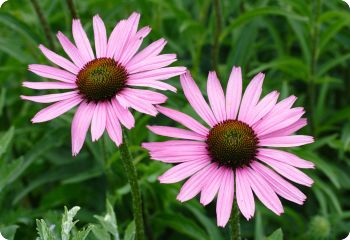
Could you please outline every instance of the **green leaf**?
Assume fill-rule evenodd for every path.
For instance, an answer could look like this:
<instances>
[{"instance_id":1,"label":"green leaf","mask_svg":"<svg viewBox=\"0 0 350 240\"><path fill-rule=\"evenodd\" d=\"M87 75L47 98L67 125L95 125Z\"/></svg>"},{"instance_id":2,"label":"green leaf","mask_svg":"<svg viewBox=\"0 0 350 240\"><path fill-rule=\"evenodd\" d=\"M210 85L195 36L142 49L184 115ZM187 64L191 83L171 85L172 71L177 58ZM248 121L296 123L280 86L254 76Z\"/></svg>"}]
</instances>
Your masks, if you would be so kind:
<instances>
[{"instance_id":1,"label":"green leaf","mask_svg":"<svg viewBox=\"0 0 350 240\"><path fill-rule=\"evenodd\" d=\"M95 225L92 229L92 231L95 236L97 240L110 240L111 238L109 234L104 228L99 225Z\"/></svg>"},{"instance_id":2,"label":"green leaf","mask_svg":"<svg viewBox=\"0 0 350 240\"><path fill-rule=\"evenodd\" d=\"M89 226L81 230L74 234L71 240L85 240L88 236L91 231L94 227L93 225L89 225Z\"/></svg>"},{"instance_id":3,"label":"green leaf","mask_svg":"<svg viewBox=\"0 0 350 240\"><path fill-rule=\"evenodd\" d=\"M70 236L70 232L74 226L78 221L73 221L74 216L75 216L80 209L80 207L76 206L74 207L68 211L67 207L65 207L65 211L62 218L62 223L61 236L62 240L69 240Z\"/></svg>"},{"instance_id":4,"label":"green leaf","mask_svg":"<svg viewBox=\"0 0 350 240\"><path fill-rule=\"evenodd\" d=\"M119 235L116 217L114 212L113 207L107 199L106 206L107 213L103 216L93 216L99 221L103 228L104 229L108 232L112 234L115 240L120 240Z\"/></svg>"},{"instance_id":5,"label":"green leaf","mask_svg":"<svg viewBox=\"0 0 350 240\"><path fill-rule=\"evenodd\" d=\"M37 226L37 231L39 235L39 239L42 240L55 240L55 239L51 231L44 220L43 219L39 220L37 218L36 222Z\"/></svg>"},{"instance_id":6,"label":"green leaf","mask_svg":"<svg viewBox=\"0 0 350 240\"><path fill-rule=\"evenodd\" d=\"M23 164L24 160L23 157L21 157L19 158L14 160L8 163L4 163L0 165L0 192L8 185L14 182L20 175L21 171L19 171L23 168Z\"/></svg>"},{"instance_id":7,"label":"green leaf","mask_svg":"<svg viewBox=\"0 0 350 240\"><path fill-rule=\"evenodd\" d=\"M18 228L18 226L16 225L10 225L8 226L0 227L0 232L5 239L6 237L6 240L14 240L15 235Z\"/></svg>"},{"instance_id":8,"label":"green leaf","mask_svg":"<svg viewBox=\"0 0 350 240\"><path fill-rule=\"evenodd\" d=\"M135 222L133 221L132 220L128 226L127 226L124 237L124 240L133 240L135 239L136 231L135 226Z\"/></svg>"},{"instance_id":9,"label":"green leaf","mask_svg":"<svg viewBox=\"0 0 350 240\"><path fill-rule=\"evenodd\" d=\"M11 127L8 131L3 134L0 139L0 157L5 153L9 145L13 138L14 134L14 127Z\"/></svg>"},{"instance_id":10,"label":"green leaf","mask_svg":"<svg viewBox=\"0 0 350 240\"><path fill-rule=\"evenodd\" d=\"M278 229L274 232L268 237L267 236L267 240L283 240L283 233L281 229L280 228Z\"/></svg>"}]
</instances>

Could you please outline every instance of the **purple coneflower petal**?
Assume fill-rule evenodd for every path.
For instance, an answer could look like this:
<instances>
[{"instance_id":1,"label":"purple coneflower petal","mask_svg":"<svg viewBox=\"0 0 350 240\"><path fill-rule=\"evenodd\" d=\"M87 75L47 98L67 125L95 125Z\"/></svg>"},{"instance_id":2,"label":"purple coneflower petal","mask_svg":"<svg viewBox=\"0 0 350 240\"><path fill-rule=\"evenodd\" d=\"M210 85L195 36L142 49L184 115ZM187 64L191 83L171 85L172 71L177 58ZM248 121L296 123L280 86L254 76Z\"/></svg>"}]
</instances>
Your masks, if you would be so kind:
<instances>
[{"instance_id":1,"label":"purple coneflower petal","mask_svg":"<svg viewBox=\"0 0 350 240\"><path fill-rule=\"evenodd\" d=\"M189 73L190 72L186 72L186 73L180 76L180 79L183 90L186 97L189 102L193 108L202 119L210 126L214 126L217 122L214 116L212 111L209 107L203 96L200 91L200 90Z\"/></svg>"},{"instance_id":2,"label":"purple coneflower petal","mask_svg":"<svg viewBox=\"0 0 350 240\"><path fill-rule=\"evenodd\" d=\"M76 77L75 75L64 70L49 66L38 64L30 64L28 68L29 70L30 71L38 75L46 78L53 79L68 83L75 83L76 79Z\"/></svg>"},{"instance_id":3,"label":"purple coneflower petal","mask_svg":"<svg viewBox=\"0 0 350 240\"><path fill-rule=\"evenodd\" d=\"M98 14L93 17L93 23L94 35L95 43L96 57L99 58L106 57L107 47L107 40L106 29L104 23Z\"/></svg>"},{"instance_id":4,"label":"purple coneflower petal","mask_svg":"<svg viewBox=\"0 0 350 240\"><path fill-rule=\"evenodd\" d=\"M115 110L114 112L113 107L110 103L107 107L107 119L106 128L108 133L110 137L115 143L118 147L119 146L122 144L122 129L117 116L116 115Z\"/></svg>"},{"instance_id":5,"label":"purple coneflower petal","mask_svg":"<svg viewBox=\"0 0 350 240\"><path fill-rule=\"evenodd\" d=\"M214 198L218 192L219 189L222 181L223 175L225 172L224 168L222 167L218 167L217 165L217 168L209 175L208 175L206 180L202 188L201 194L200 201L201 204L206 205L210 203Z\"/></svg>"},{"instance_id":6,"label":"purple coneflower petal","mask_svg":"<svg viewBox=\"0 0 350 240\"><path fill-rule=\"evenodd\" d=\"M72 152L73 156L77 155L81 149L84 143L86 135L90 125L94 110L96 106L94 103L92 103L82 102L79 106L74 116L72 123L71 133L72 135Z\"/></svg>"},{"instance_id":7,"label":"purple coneflower petal","mask_svg":"<svg viewBox=\"0 0 350 240\"><path fill-rule=\"evenodd\" d=\"M304 118L302 118L300 119L294 123L284 128L280 129L276 131L274 131L268 134L264 134L263 137L266 138L283 136L287 136L292 134L299 130L305 126L307 125L307 120Z\"/></svg>"},{"instance_id":8,"label":"purple coneflower petal","mask_svg":"<svg viewBox=\"0 0 350 240\"><path fill-rule=\"evenodd\" d=\"M165 67L176 61L176 54L163 54L151 58L146 62L139 62L138 64L132 65L128 68L128 72L131 74L157 69Z\"/></svg>"},{"instance_id":9,"label":"purple coneflower petal","mask_svg":"<svg viewBox=\"0 0 350 240\"><path fill-rule=\"evenodd\" d=\"M237 168L236 171L236 197L238 206L240 210L243 215L247 220L251 219L254 215L255 209L255 205L253 193L247 175L247 169L243 168Z\"/></svg>"},{"instance_id":10,"label":"purple coneflower petal","mask_svg":"<svg viewBox=\"0 0 350 240\"><path fill-rule=\"evenodd\" d=\"M113 58L115 52L118 47L119 44L123 34L124 27L126 24L126 19L119 21L111 33L107 43L107 57L112 58Z\"/></svg>"},{"instance_id":11,"label":"purple coneflower petal","mask_svg":"<svg viewBox=\"0 0 350 240\"><path fill-rule=\"evenodd\" d=\"M102 102L101 103L97 103L93 113L93 115L91 123L91 135L92 141L96 141L102 136L104 131L105 131L107 120L107 107L109 107L108 103Z\"/></svg>"},{"instance_id":12,"label":"purple coneflower petal","mask_svg":"<svg viewBox=\"0 0 350 240\"><path fill-rule=\"evenodd\" d=\"M162 68L134 74L130 75L129 80L132 81L142 80L143 81L155 81L168 79L175 76L179 75L185 72L187 68L183 67L165 67L167 68Z\"/></svg>"},{"instance_id":13,"label":"purple coneflower petal","mask_svg":"<svg viewBox=\"0 0 350 240\"><path fill-rule=\"evenodd\" d=\"M216 209L217 219L217 225L221 227L224 227L227 223L230 217L233 204L234 194L234 174L232 170L227 168L225 171L218 194L217 201Z\"/></svg>"},{"instance_id":14,"label":"purple coneflower petal","mask_svg":"<svg viewBox=\"0 0 350 240\"><path fill-rule=\"evenodd\" d=\"M41 103L50 103L64 100L72 98L78 96L78 91L72 91L70 92L60 93L54 94L50 94L38 96L21 96L21 99Z\"/></svg>"},{"instance_id":15,"label":"purple coneflower petal","mask_svg":"<svg viewBox=\"0 0 350 240\"><path fill-rule=\"evenodd\" d=\"M176 88L172 86L171 85L164 82L158 81L142 80L139 79L135 80L128 80L127 85L132 86L149 87L156 88L154 89L165 90L163 91L169 90L173 92L176 92Z\"/></svg>"},{"instance_id":16,"label":"purple coneflower petal","mask_svg":"<svg viewBox=\"0 0 350 240\"><path fill-rule=\"evenodd\" d=\"M77 85L74 83L56 82L23 82L22 84L23 86L28 88L40 90L55 89L73 89L77 88Z\"/></svg>"},{"instance_id":17,"label":"purple coneflower petal","mask_svg":"<svg viewBox=\"0 0 350 240\"><path fill-rule=\"evenodd\" d=\"M118 96L120 96L124 98L128 103L128 106L140 112L148 114L152 116L156 116L158 112L152 103L146 101L136 96L125 94L124 92L120 92Z\"/></svg>"},{"instance_id":18,"label":"purple coneflower petal","mask_svg":"<svg viewBox=\"0 0 350 240\"><path fill-rule=\"evenodd\" d=\"M226 91L226 107L227 119L236 119L240 104L242 92L242 79L241 68L239 67L233 67L230 75Z\"/></svg>"},{"instance_id":19,"label":"purple coneflower petal","mask_svg":"<svg viewBox=\"0 0 350 240\"><path fill-rule=\"evenodd\" d=\"M35 123L43 122L51 120L59 116L68 111L77 105L83 100L80 96L75 96L75 97L57 102L41 110L33 117L31 121Z\"/></svg>"},{"instance_id":20,"label":"purple coneflower petal","mask_svg":"<svg viewBox=\"0 0 350 240\"><path fill-rule=\"evenodd\" d=\"M225 98L225 96L219 80L215 72L209 72L209 74L207 84L207 89L209 101L217 122L221 122L225 120L226 120Z\"/></svg>"},{"instance_id":21,"label":"purple coneflower petal","mask_svg":"<svg viewBox=\"0 0 350 240\"><path fill-rule=\"evenodd\" d=\"M259 142L259 146L279 147L291 147L300 146L314 142L314 141L313 137L304 135L291 135L291 136L271 137L272 138L260 139Z\"/></svg>"},{"instance_id":22,"label":"purple coneflower petal","mask_svg":"<svg viewBox=\"0 0 350 240\"><path fill-rule=\"evenodd\" d=\"M250 116L250 118L245 122L248 124L252 126L253 125L258 121L264 117L264 116L270 112L275 105L279 96L279 94L277 91L273 91L267 95L261 100L259 102L254 109L254 110Z\"/></svg>"},{"instance_id":23,"label":"purple coneflower petal","mask_svg":"<svg viewBox=\"0 0 350 240\"><path fill-rule=\"evenodd\" d=\"M195 132L188 130L173 127L163 126L147 126L149 130L150 130L154 133L162 136L166 136L169 137L186 139L193 140L205 141L206 139L206 137Z\"/></svg>"},{"instance_id":24,"label":"purple coneflower petal","mask_svg":"<svg viewBox=\"0 0 350 240\"><path fill-rule=\"evenodd\" d=\"M94 59L94 54L90 44L89 40L83 27L80 20L79 19L75 19L73 20L72 29L73 37L80 54L84 60L85 64L86 63Z\"/></svg>"},{"instance_id":25,"label":"purple coneflower petal","mask_svg":"<svg viewBox=\"0 0 350 240\"><path fill-rule=\"evenodd\" d=\"M129 110L120 105L120 104L116 99L112 99L111 103L113 108L116 113L120 122L128 129L129 129L133 128L135 124L135 120L133 116Z\"/></svg>"},{"instance_id":26,"label":"purple coneflower petal","mask_svg":"<svg viewBox=\"0 0 350 240\"><path fill-rule=\"evenodd\" d=\"M61 45L66 53L74 63L77 67L82 68L85 64L85 63L77 48L62 32L58 32L57 35L57 37Z\"/></svg>"},{"instance_id":27,"label":"purple coneflower petal","mask_svg":"<svg viewBox=\"0 0 350 240\"><path fill-rule=\"evenodd\" d=\"M74 74L76 74L79 72L79 68L74 64L65 58L59 55L48 49L44 46L40 44L39 47L39 48L48 60L57 65Z\"/></svg>"}]
</instances>

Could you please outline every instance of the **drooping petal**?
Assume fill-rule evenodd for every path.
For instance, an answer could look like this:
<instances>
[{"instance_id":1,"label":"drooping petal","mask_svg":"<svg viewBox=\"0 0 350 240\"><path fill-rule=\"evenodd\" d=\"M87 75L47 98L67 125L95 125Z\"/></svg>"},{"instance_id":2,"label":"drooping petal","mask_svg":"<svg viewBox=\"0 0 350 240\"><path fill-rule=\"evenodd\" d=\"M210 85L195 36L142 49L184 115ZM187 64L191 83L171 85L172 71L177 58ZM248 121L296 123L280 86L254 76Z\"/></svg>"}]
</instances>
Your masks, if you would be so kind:
<instances>
[{"instance_id":1,"label":"drooping petal","mask_svg":"<svg viewBox=\"0 0 350 240\"><path fill-rule=\"evenodd\" d=\"M80 20L78 19L73 19L72 29L73 37L75 41L77 47L80 53L85 62L86 63L94 59L94 54L90 44L89 40L83 27Z\"/></svg>"},{"instance_id":2,"label":"drooping petal","mask_svg":"<svg viewBox=\"0 0 350 240\"><path fill-rule=\"evenodd\" d=\"M77 105L82 101L82 99L79 95L72 98L65 100L60 101L53 104L41 110L35 115L31 121L35 123L43 122L51 120L59 116L68 111Z\"/></svg>"},{"instance_id":3,"label":"drooping petal","mask_svg":"<svg viewBox=\"0 0 350 240\"><path fill-rule=\"evenodd\" d=\"M263 137L266 138L283 136L287 136L292 134L299 130L300 129L307 125L307 120L304 118L302 118L297 121L289 126L286 127L272 132L268 134L264 134Z\"/></svg>"},{"instance_id":4,"label":"drooping petal","mask_svg":"<svg viewBox=\"0 0 350 240\"><path fill-rule=\"evenodd\" d=\"M23 82L22 84L23 86L28 88L40 90L55 89L73 89L77 88L77 85L74 83L56 82Z\"/></svg>"},{"instance_id":5,"label":"drooping petal","mask_svg":"<svg viewBox=\"0 0 350 240\"><path fill-rule=\"evenodd\" d=\"M99 58L106 57L107 47L107 40L106 29L104 23L98 14L93 17L93 22L94 36L95 42L96 58Z\"/></svg>"},{"instance_id":6,"label":"drooping petal","mask_svg":"<svg viewBox=\"0 0 350 240\"><path fill-rule=\"evenodd\" d=\"M206 154L207 152L207 147L206 143L197 141L185 140L169 140L171 141L145 143L144 142L143 147L151 151L153 155L155 153L162 154L160 153L167 154L169 157L170 153L172 154L179 153L179 154L183 153L190 152L194 154Z\"/></svg>"},{"instance_id":7,"label":"drooping petal","mask_svg":"<svg viewBox=\"0 0 350 240\"><path fill-rule=\"evenodd\" d=\"M233 67L230 75L226 91L226 107L227 119L231 119L232 120L236 119L241 99L242 91L242 79L241 68L239 67Z\"/></svg>"},{"instance_id":8,"label":"drooping petal","mask_svg":"<svg viewBox=\"0 0 350 240\"><path fill-rule=\"evenodd\" d=\"M136 97L148 102L152 104L160 104L164 103L167 99L168 98L164 95L160 93L148 90L139 89L125 88L123 91L123 95L127 95L136 96Z\"/></svg>"},{"instance_id":9,"label":"drooping petal","mask_svg":"<svg viewBox=\"0 0 350 240\"><path fill-rule=\"evenodd\" d=\"M107 103L103 102L99 102L101 103L97 103L93 113L92 121L91 122L91 135L92 141L96 141L102 136L106 126L107 120L107 107L109 107Z\"/></svg>"},{"instance_id":10,"label":"drooping petal","mask_svg":"<svg viewBox=\"0 0 350 240\"><path fill-rule=\"evenodd\" d=\"M115 143L118 147L119 146L121 145L123 140L122 137L122 129L115 111L113 111L113 107L109 104L109 105L107 108L107 118L106 129L110 137Z\"/></svg>"},{"instance_id":11,"label":"drooping petal","mask_svg":"<svg viewBox=\"0 0 350 240\"><path fill-rule=\"evenodd\" d=\"M314 164L312 162L302 159L295 155L291 153L279 150L274 149L260 148L258 150L258 155L260 155L271 158L278 161L285 163L298 168L314 168Z\"/></svg>"},{"instance_id":12,"label":"drooping petal","mask_svg":"<svg viewBox=\"0 0 350 240\"><path fill-rule=\"evenodd\" d=\"M62 32L58 32L57 35L57 37L64 50L66 53L78 68L82 68L85 64L85 62L79 51L76 47L76 46L72 44L72 43Z\"/></svg>"},{"instance_id":13,"label":"drooping petal","mask_svg":"<svg viewBox=\"0 0 350 240\"><path fill-rule=\"evenodd\" d=\"M43 45L39 45L39 48L48 60L49 60L53 63L74 74L78 74L79 70L79 68L74 64L65 58L48 49L44 46Z\"/></svg>"},{"instance_id":14,"label":"drooping petal","mask_svg":"<svg viewBox=\"0 0 350 240\"><path fill-rule=\"evenodd\" d=\"M132 74L129 76L128 80L133 81L141 80L144 81L152 81L165 80L175 76L177 76L185 72L187 68L183 67L165 67L167 68L162 68L148 71Z\"/></svg>"},{"instance_id":15,"label":"drooping petal","mask_svg":"<svg viewBox=\"0 0 350 240\"><path fill-rule=\"evenodd\" d=\"M181 163L171 168L158 178L161 184L162 183L175 183L183 180L191 176L197 172L198 171L207 166L211 162L207 159L199 159L197 160Z\"/></svg>"},{"instance_id":16,"label":"drooping petal","mask_svg":"<svg viewBox=\"0 0 350 240\"><path fill-rule=\"evenodd\" d=\"M153 104L138 97L133 95L127 94L126 94L123 92L119 93L118 92L118 97L122 97L128 104L128 106L140 112L151 115L152 116L156 116L158 112L157 111Z\"/></svg>"},{"instance_id":17,"label":"drooping petal","mask_svg":"<svg viewBox=\"0 0 350 240\"><path fill-rule=\"evenodd\" d=\"M143 80L137 79L139 80L130 80L130 78L127 82L127 85L132 86L147 87L156 88L154 89L165 90L163 91L169 90L173 92L176 92L176 88L172 86L171 85L164 82L159 81Z\"/></svg>"},{"instance_id":18,"label":"drooping petal","mask_svg":"<svg viewBox=\"0 0 350 240\"><path fill-rule=\"evenodd\" d=\"M177 60L176 55L177 54L163 54L151 58L146 62L141 62L138 64L133 65L129 66L127 70L129 74L132 74L147 71L161 68L165 67L169 65Z\"/></svg>"},{"instance_id":19,"label":"drooping petal","mask_svg":"<svg viewBox=\"0 0 350 240\"><path fill-rule=\"evenodd\" d=\"M206 128L204 126L194 119L186 114L183 113L175 110L160 106L157 106L157 110L161 113L170 118L180 123L186 127L196 132L201 135L206 136L209 132L210 131Z\"/></svg>"},{"instance_id":20,"label":"drooping petal","mask_svg":"<svg viewBox=\"0 0 350 240\"><path fill-rule=\"evenodd\" d=\"M225 227L230 217L233 204L234 194L234 174L232 170L233 169L226 169L226 173L225 173L218 193L216 209L217 219L217 225L221 227Z\"/></svg>"},{"instance_id":21,"label":"drooping petal","mask_svg":"<svg viewBox=\"0 0 350 240\"><path fill-rule=\"evenodd\" d=\"M279 147L292 147L299 146L307 144L314 142L314 141L313 137L304 135L292 135L290 136L273 137L259 140L259 146Z\"/></svg>"},{"instance_id":22,"label":"drooping petal","mask_svg":"<svg viewBox=\"0 0 350 240\"><path fill-rule=\"evenodd\" d=\"M243 215L247 220L251 219L254 215L255 209L255 205L254 198L250 183L247 174L247 169L243 168L237 168L236 171L236 197L238 206L240 210Z\"/></svg>"},{"instance_id":23,"label":"drooping petal","mask_svg":"<svg viewBox=\"0 0 350 240\"><path fill-rule=\"evenodd\" d=\"M188 71L186 73L180 76L180 79L183 90L186 97L193 108L200 117L210 126L214 126L217 122L212 112L207 103L203 97L200 90L196 84Z\"/></svg>"},{"instance_id":24,"label":"drooping petal","mask_svg":"<svg viewBox=\"0 0 350 240\"><path fill-rule=\"evenodd\" d=\"M258 121L263 118L266 114L270 112L271 110L275 105L277 101L279 94L277 91L273 91L264 97L256 106L251 113L250 118L245 122L251 126L255 124Z\"/></svg>"},{"instance_id":25,"label":"drooping petal","mask_svg":"<svg viewBox=\"0 0 350 240\"><path fill-rule=\"evenodd\" d=\"M286 199L301 205L305 201L306 197L300 190L281 177L273 171L260 163L259 163L255 161L255 162L251 164L251 166L255 171L255 173L261 175L269 184L274 191L279 195Z\"/></svg>"},{"instance_id":26,"label":"drooping petal","mask_svg":"<svg viewBox=\"0 0 350 240\"><path fill-rule=\"evenodd\" d=\"M217 122L221 122L225 120L227 120L226 119L225 96L219 80L215 72L209 72L208 80L207 85L207 89L209 101Z\"/></svg>"},{"instance_id":27,"label":"drooping petal","mask_svg":"<svg viewBox=\"0 0 350 240\"><path fill-rule=\"evenodd\" d=\"M271 210L278 215L282 214L284 212L283 207L280 200L275 192L266 181L265 179L258 174L252 169L248 167L246 173L251 186L255 194L265 206Z\"/></svg>"},{"instance_id":28,"label":"drooping petal","mask_svg":"<svg viewBox=\"0 0 350 240\"><path fill-rule=\"evenodd\" d=\"M41 103L50 103L64 100L72 98L78 96L78 91L70 91L72 92L68 92L62 93L52 94L37 96L27 96L21 95L21 99Z\"/></svg>"},{"instance_id":29,"label":"drooping petal","mask_svg":"<svg viewBox=\"0 0 350 240\"><path fill-rule=\"evenodd\" d=\"M206 139L207 138L195 132L188 130L178 128L174 127L162 126L147 126L149 130L156 134L169 137L186 139L193 140L205 141Z\"/></svg>"},{"instance_id":30,"label":"drooping petal","mask_svg":"<svg viewBox=\"0 0 350 240\"><path fill-rule=\"evenodd\" d=\"M262 86L265 74L259 73L253 78L247 87L244 93L241 104L240 109L238 116L238 120L245 122L249 117L251 112L256 105L260 97L262 90Z\"/></svg>"},{"instance_id":31,"label":"drooping petal","mask_svg":"<svg viewBox=\"0 0 350 240\"><path fill-rule=\"evenodd\" d=\"M201 190L202 187L207 176L211 174L217 167L217 165L215 164L209 164L209 165L199 171L186 181L184 185L182 187L178 195L177 196L177 200L184 202L189 200L196 196Z\"/></svg>"},{"instance_id":32,"label":"drooping petal","mask_svg":"<svg viewBox=\"0 0 350 240\"><path fill-rule=\"evenodd\" d=\"M310 186L313 184L313 180L304 173L296 168L292 166L279 161L277 161L271 158L260 155L261 156L257 156L258 159L263 162L269 165L277 172L286 178L301 185Z\"/></svg>"},{"instance_id":33,"label":"drooping petal","mask_svg":"<svg viewBox=\"0 0 350 240\"><path fill-rule=\"evenodd\" d=\"M207 178L202 188L201 194L200 201L201 204L206 205L210 203L214 198L218 192L219 189L222 182L223 176L225 172L224 167L217 167Z\"/></svg>"},{"instance_id":34,"label":"drooping petal","mask_svg":"<svg viewBox=\"0 0 350 240\"><path fill-rule=\"evenodd\" d=\"M76 112L72 121L71 133L72 137L72 152L73 156L76 156L80 151L85 141L86 134L89 128L95 107L96 105L93 103L82 102L78 108Z\"/></svg>"},{"instance_id":35,"label":"drooping petal","mask_svg":"<svg viewBox=\"0 0 350 240\"><path fill-rule=\"evenodd\" d=\"M29 71L30 71L42 77L57 80L68 83L75 83L76 79L76 75L75 75L64 70L49 66L38 64L30 64L28 67Z\"/></svg>"},{"instance_id":36,"label":"drooping petal","mask_svg":"<svg viewBox=\"0 0 350 240\"><path fill-rule=\"evenodd\" d=\"M135 124L135 120L133 116L129 110L120 105L120 104L116 99L112 99L111 102L112 105L120 122L128 129L129 129L133 128Z\"/></svg>"}]
</instances>

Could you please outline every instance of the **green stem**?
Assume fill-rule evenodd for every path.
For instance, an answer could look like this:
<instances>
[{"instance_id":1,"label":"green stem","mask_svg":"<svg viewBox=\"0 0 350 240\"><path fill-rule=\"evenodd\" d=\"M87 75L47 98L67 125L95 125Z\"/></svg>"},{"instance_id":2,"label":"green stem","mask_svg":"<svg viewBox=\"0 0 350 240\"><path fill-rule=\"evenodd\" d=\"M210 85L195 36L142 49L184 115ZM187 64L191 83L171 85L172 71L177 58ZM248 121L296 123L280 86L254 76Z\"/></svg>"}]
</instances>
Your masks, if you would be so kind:
<instances>
[{"instance_id":1,"label":"green stem","mask_svg":"<svg viewBox=\"0 0 350 240\"><path fill-rule=\"evenodd\" d=\"M120 145L119 148L121 156L121 160L126 172L127 177L131 188L132 200L134 220L135 220L136 234L136 240L141 240L145 239L144 228L143 214L142 207L142 202L140 190L138 182L137 172L133 162L128 146L126 134L127 133L123 132L123 144Z\"/></svg>"},{"instance_id":2,"label":"green stem","mask_svg":"<svg viewBox=\"0 0 350 240\"><path fill-rule=\"evenodd\" d=\"M238 202L234 201L233 207L231 215L230 223L231 227L231 240L241 240L240 225L240 215L237 203Z\"/></svg>"},{"instance_id":3,"label":"green stem","mask_svg":"<svg viewBox=\"0 0 350 240\"><path fill-rule=\"evenodd\" d=\"M212 50L212 66L218 75L219 74L218 69L219 48L219 41L222 28L222 18L221 5L220 0L214 0L214 7L213 5L215 16L215 25L214 40Z\"/></svg>"},{"instance_id":4,"label":"green stem","mask_svg":"<svg viewBox=\"0 0 350 240\"><path fill-rule=\"evenodd\" d=\"M78 17L77 12L75 8L75 6L73 0L66 0L69 10L73 19L77 19Z\"/></svg>"},{"instance_id":5,"label":"green stem","mask_svg":"<svg viewBox=\"0 0 350 240\"><path fill-rule=\"evenodd\" d=\"M37 14L42 26L43 27L45 36L48 42L49 47L53 50L55 51L55 47L54 44L50 27L44 14L37 0L31 0L31 2L33 6L36 13Z\"/></svg>"}]
</instances>

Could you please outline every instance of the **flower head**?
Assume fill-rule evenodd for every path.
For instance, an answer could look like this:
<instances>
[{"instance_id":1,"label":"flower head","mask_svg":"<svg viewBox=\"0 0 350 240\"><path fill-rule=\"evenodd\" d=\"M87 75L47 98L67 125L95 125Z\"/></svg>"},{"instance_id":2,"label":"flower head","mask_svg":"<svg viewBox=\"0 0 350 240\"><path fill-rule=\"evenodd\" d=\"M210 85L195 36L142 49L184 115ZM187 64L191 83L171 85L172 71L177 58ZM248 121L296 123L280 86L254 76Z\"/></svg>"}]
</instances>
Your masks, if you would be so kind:
<instances>
[{"instance_id":1,"label":"flower head","mask_svg":"<svg viewBox=\"0 0 350 240\"><path fill-rule=\"evenodd\" d=\"M149 150L152 159L164 162L177 164L159 177L160 183L174 183L189 178L182 187L177 197L182 203L200 194L200 202L204 205L208 205L217 194L217 202L216 209L218 226L225 226L229 219L233 203L235 197L241 212L248 220L254 215L255 207L253 192L264 205L279 215L284 212L279 196L301 205L307 197L286 179L310 187L314 181L297 168L313 168L314 164L286 151L269 148L273 147L292 147L299 146L313 142L313 137L301 135L290 135L306 125L306 119L302 117L304 109L300 107L291 108L297 97L291 96L277 103L279 95L276 91L271 92L260 100L264 75L260 73L249 83L242 97L242 82L241 69L233 67L225 95L215 72L209 72L207 87L209 106L189 73L185 73L180 77L182 86L186 97L197 114L204 120L208 127L203 125L191 117L181 112L164 107L158 106L158 111L183 125L188 129L163 126L149 126L150 130L159 135L182 139L163 142L144 143L143 147Z\"/></svg>"},{"instance_id":2,"label":"flower head","mask_svg":"<svg viewBox=\"0 0 350 240\"><path fill-rule=\"evenodd\" d=\"M55 103L39 111L32 119L32 123L45 122L57 117L78 105L72 124L72 149L73 155L77 155L83 145L88 129L91 124L91 136L93 141L98 140L106 129L111 139L119 146L122 142L122 135L121 124L129 129L133 127L135 120L128 107L153 116L158 113L153 104L161 104L167 100L165 95L149 90L134 88L137 87L149 87L157 89L176 91L174 87L162 81L185 72L185 67L166 67L176 61L176 54L160 54L166 43L165 39L160 39L138 52L143 40L151 30L148 26L137 31L140 14L134 13L127 19L122 20L115 26L108 40L105 26L100 17L96 15L93 19L93 25L95 45L95 54L92 49L88 37L81 24L80 20L73 20L72 30L75 46L61 31L56 36L70 60L55 53L41 45L39 47L43 54L58 67L36 64L29 65L29 70L39 76L55 80L48 82L24 82L23 86L34 89L61 89L68 90L68 92L51 94L39 96L21 96L23 99L41 103Z\"/></svg>"}]
</instances>

